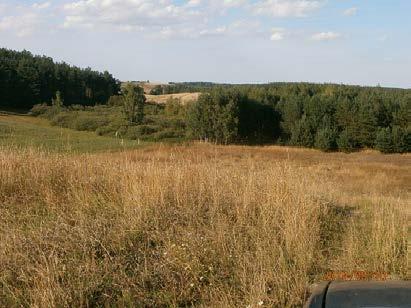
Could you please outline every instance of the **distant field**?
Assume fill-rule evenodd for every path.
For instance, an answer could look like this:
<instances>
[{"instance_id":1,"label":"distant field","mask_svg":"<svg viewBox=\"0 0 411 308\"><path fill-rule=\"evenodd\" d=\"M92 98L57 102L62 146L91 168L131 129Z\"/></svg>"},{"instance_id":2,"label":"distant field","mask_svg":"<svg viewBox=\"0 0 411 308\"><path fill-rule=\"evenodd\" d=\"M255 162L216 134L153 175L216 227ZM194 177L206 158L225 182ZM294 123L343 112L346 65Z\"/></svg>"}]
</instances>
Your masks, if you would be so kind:
<instances>
[{"instance_id":1,"label":"distant field","mask_svg":"<svg viewBox=\"0 0 411 308\"><path fill-rule=\"evenodd\" d=\"M172 307L183 306L220 307L301 307L313 282L361 273L361 279L381 278L397 279L406 277L407 233L407 217L403 214L410 203L411 158L409 154L382 155L373 151L348 154L336 153L328 154L313 150L279 147L216 146L203 143L184 145L151 144L140 148L108 153L107 151L136 147L135 143L119 144L120 140L98 137L94 134L49 127L47 123L32 117L2 115L0 121L0 306L67 307L114 306L127 307ZM59 150L54 153L43 149Z\"/></svg>"},{"instance_id":2,"label":"distant field","mask_svg":"<svg viewBox=\"0 0 411 308\"><path fill-rule=\"evenodd\" d=\"M140 146L137 141L129 140L124 140L98 136L94 133L90 132L81 132L49 125L48 121L44 119L23 115L17 115L0 113L0 146L32 147L61 152L86 152L107 151L128 149Z\"/></svg>"},{"instance_id":3,"label":"distant field","mask_svg":"<svg viewBox=\"0 0 411 308\"><path fill-rule=\"evenodd\" d=\"M196 101L201 93L179 93L177 94L157 95L146 95L146 98L148 102L161 104L165 104L170 98L173 99L177 99L183 104L187 104L185 103Z\"/></svg>"}]
</instances>

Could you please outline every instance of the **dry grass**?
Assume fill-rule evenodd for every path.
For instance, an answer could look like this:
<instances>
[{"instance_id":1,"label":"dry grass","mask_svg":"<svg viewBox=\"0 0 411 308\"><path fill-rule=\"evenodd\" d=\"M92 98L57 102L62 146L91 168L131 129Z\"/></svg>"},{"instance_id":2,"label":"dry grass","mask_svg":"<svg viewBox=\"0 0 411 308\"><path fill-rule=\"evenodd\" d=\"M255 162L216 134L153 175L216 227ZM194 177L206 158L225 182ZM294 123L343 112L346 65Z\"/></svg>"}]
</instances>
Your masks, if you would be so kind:
<instances>
[{"instance_id":1,"label":"dry grass","mask_svg":"<svg viewBox=\"0 0 411 308\"><path fill-rule=\"evenodd\" d=\"M119 153L72 155L43 153L36 150L17 151L9 148L0 149L0 306L66 307L95 306L121 306L156 307L174 306L255 307L259 305L281 307L301 306L307 294L308 286L329 271L378 271L402 278L406 273L406 219L403 213L409 200L410 155L383 156L377 153L325 154L315 151L282 148L220 147L198 144L191 146L161 146Z\"/></svg>"},{"instance_id":2,"label":"dry grass","mask_svg":"<svg viewBox=\"0 0 411 308\"><path fill-rule=\"evenodd\" d=\"M176 94L153 95L146 95L147 102L152 103L162 104L166 104L170 99L177 99L182 105L186 104L190 102L197 101L200 94L201 93L178 93Z\"/></svg>"}]
</instances>

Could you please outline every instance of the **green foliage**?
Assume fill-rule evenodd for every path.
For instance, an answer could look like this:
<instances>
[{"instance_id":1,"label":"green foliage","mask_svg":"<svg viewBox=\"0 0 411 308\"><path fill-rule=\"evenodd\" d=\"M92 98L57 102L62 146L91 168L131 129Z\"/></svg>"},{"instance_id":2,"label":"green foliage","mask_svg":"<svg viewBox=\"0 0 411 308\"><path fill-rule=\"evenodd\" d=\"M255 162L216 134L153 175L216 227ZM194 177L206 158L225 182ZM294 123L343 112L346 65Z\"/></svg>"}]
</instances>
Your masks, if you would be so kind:
<instances>
[{"instance_id":1,"label":"green foliage","mask_svg":"<svg viewBox=\"0 0 411 308\"><path fill-rule=\"evenodd\" d=\"M66 105L76 104L89 105L97 103L105 103L111 95L118 93L119 89L119 82L115 79L107 72L102 73L93 71L89 68L83 69L63 63L56 63L51 58L43 56L33 56L30 52L26 51L21 52L0 48L0 77L1 81L0 90L0 107L10 107L16 109L23 109L30 108L34 105L44 102L50 102L57 91L61 91L61 97L64 97Z\"/></svg>"},{"instance_id":2,"label":"green foliage","mask_svg":"<svg viewBox=\"0 0 411 308\"><path fill-rule=\"evenodd\" d=\"M405 128L398 126L393 126L392 131L392 140L394 148L394 152L399 153L411 152L411 136L409 128Z\"/></svg>"},{"instance_id":3,"label":"green foliage","mask_svg":"<svg viewBox=\"0 0 411 308\"><path fill-rule=\"evenodd\" d=\"M122 136L126 138L152 140L181 139L185 137L225 144L230 143L277 143L317 148L326 151L338 150L346 152L355 151L364 148L378 148L385 152L410 152L410 140L409 111L411 107L411 90L299 83L277 83L261 85L217 85L209 83L177 83L161 86L163 93L169 93L204 91L198 101L183 107L177 99L170 99L165 105L143 104L136 98L143 90L126 90L129 104L125 104L123 96L111 96L107 107L64 106L60 111L45 105L33 107L32 113L48 118L58 125L80 129L95 130L98 135ZM56 114L77 113L74 117ZM90 112L86 117L82 112ZM101 117L101 121L93 117ZM139 102L142 107L137 108Z\"/></svg>"},{"instance_id":4,"label":"green foliage","mask_svg":"<svg viewBox=\"0 0 411 308\"><path fill-rule=\"evenodd\" d=\"M164 112L165 116L170 117L175 117L184 118L186 113L186 107L180 103L179 99L173 98L169 98L166 103L165 105Z\"/></svg>"},{"instance_id":5,"label":"green foliage","mask_svg":"<svg viewBox=\"0 0 411 308\"><path fill-rule=\"evenodd\" d=\"M351 132L348 130L346 129L341 132L340 133L338 139L337 137L337 141L338 149L345 152L351 152L356 150L357 148L358 150L358 144L357 144L355 139Z\"/></svg>"},{"instance_id":6,"label":"green foliage","mask_svg":"<svg viewBox=\"0 0 411 308\"><path fill-rule=\"evenodd\" d=\"M315 131L313 127L313 122L312 124L311 119L304 115L294 126L291 132L291 135L290 144L295 145L308 147L312 147L314 145Z\"/></svg>"},{"instance_id":7,"label":"green foliage","mask_svg":"<svg viewBox=\"0 0 411 308\"><path fill-rule=\"evenodd\" d=\"M238 140L239 108L240 97L237 92L217 90L213 92L210 94L202 94L197 102L193 103L190 107L187 116L187 122L189 133L192 137L213 142L226 144Z\"/></svg>"},{"instance_id":8,"label":"green foliage","mask_svg":"<svg viewBox=\"0 0 411 308\"><path fill-rule=\"evenodd\" d=\"M315 140L314 144L315 148L325 151L331 151L336 149L337 147L336 137L337 135L336 131L329 127L325 127L318 130L315 137Z\"/></svg>"},{"instance_id":9,"label":"green foliage","mask_svg":"<svg viewBox=\"0 0 411 308\"><path fill-rule=\"evenodd\" d=\"M52 98L52 106L57 109L61 109L64 105L63 100L61 97L61 92L59 91L57 91L55 95L55 98Z\"/></svg>"},{"instance_id":10,"label":"green foliage","mask_svg":"<svg viewBox=\"0 0 411 308\"><path fill-rule=\"evenodd\" d=\"M112 107L115 106L122 106L124 105L123 96L119 95L114 95L110 96L107 102L107 105Z\"/></svg>"},{"instance_id":11,"label":"green foliage","mask_svg":"<svg viewBox=\"0 0 411 308\"><path fill-rule=\"evenodd\" d=\"M123 102L123 111L126 118L130 123L134 123L141 124L143 120L144 116L144 106L146 100L144 94L144 89L131 83L127 83L122 90Z\"/></svg>"},{"instance_id":12,"label":"green foliage","mask_svg":"<svg viewBox=\"0 0 411 308\"><path fill-rule=\"evenodd\" d=\"M394 151L394 147L391 128L387 127L388 128L380 128L378 132L377 132L375 144L376 148L377 149L383 153L391 153Z\"/></svg>"}]
</instances>

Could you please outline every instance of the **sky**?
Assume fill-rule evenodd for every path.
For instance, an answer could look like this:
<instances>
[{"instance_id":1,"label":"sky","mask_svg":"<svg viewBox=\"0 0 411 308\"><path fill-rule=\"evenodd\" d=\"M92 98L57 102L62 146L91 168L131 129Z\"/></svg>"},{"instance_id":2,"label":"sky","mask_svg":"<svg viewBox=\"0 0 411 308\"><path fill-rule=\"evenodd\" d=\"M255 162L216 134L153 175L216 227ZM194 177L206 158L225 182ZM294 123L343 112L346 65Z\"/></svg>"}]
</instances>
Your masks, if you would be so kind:
<instances>
[{"instance_id":1,"label":"sky","mask_svg":"<svg viewBox=\"0 0 411 308\"><path fill-rule=\"evenodd\" d=\"M204 81L234 83L259 83L283 81L356 84L363 85L411 88L411 0L76 0L34 1L0 0L0 47L18 50L26 49L35 54L46 55L73 65L100 70L107 70L120 80L180 81Z\"/></svg>"}]
</instances>

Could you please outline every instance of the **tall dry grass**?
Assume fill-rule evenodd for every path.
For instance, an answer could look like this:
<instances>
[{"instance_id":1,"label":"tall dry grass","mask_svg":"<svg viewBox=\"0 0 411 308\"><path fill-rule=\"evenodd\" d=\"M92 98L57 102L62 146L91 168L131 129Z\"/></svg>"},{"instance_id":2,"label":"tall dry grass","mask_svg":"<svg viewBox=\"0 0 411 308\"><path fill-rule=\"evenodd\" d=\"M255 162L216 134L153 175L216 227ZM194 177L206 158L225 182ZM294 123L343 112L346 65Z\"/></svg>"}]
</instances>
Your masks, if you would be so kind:
<instances>
[{"instance_id":1,"label":"tall dry grass","mask_svg":"<svg viewBox=\"0 0 411 308\"><path fill-rule=\"evenodd\" d=\"M289 307L303 305L310 283L320 280L327 271L351 271L355 270L382 271L401 277L406 271L406 221L401 213L409 198L400 186L390 194L380 194L374 187L382 184L371 174L364 173L371 185L369 191L353 192L357 189L339 171L344 161L335 159L307 165L296 159L276 159L276 152L269 149L231 147L194 146L190 147L169 147L119 153L71 156L62 154L49 154L35 150L0 149L0 306L66 307L113 306L165 307L172 306L254 307L259 306ZM374 167L372 169L388 175L388 169Z\"/></svg>"}]
</instances>

